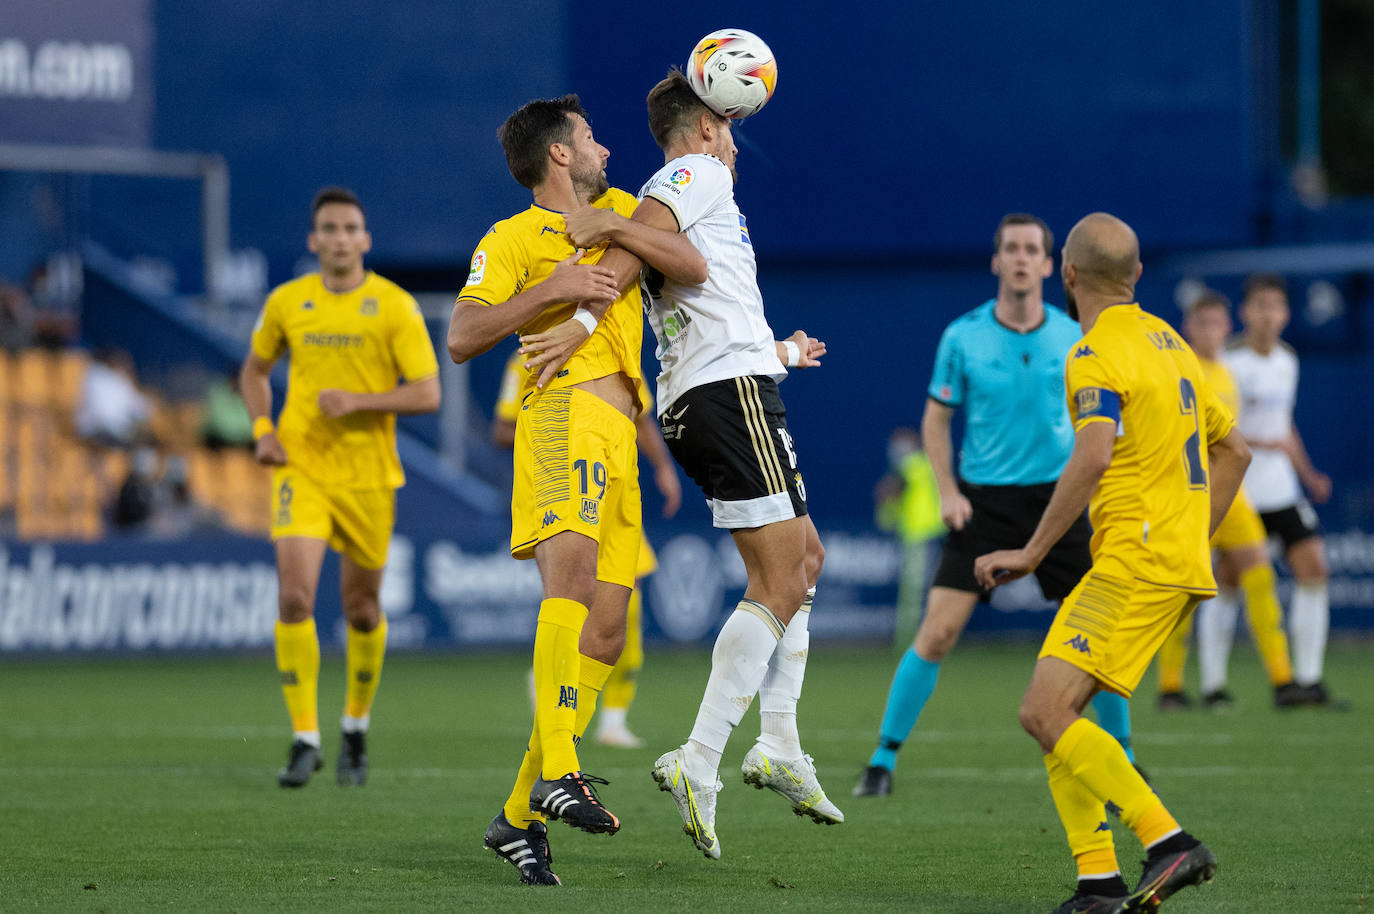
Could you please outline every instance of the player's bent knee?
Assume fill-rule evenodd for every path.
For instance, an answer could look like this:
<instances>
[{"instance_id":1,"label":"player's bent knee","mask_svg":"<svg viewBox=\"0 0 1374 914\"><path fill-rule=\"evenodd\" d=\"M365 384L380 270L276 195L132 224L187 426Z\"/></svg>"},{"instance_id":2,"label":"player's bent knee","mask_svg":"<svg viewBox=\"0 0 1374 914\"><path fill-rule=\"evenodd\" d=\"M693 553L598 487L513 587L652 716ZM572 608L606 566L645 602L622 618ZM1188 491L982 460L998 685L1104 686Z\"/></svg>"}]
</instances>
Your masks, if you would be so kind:
<instances>
[{"instance_id":1,"label":"player's bent knee","mask_svg":"<svg viewBox=\"0 0 1374 914\"><path fill-rule=\"evenodd\" d=\"M307 620L313 615L314 605L314 594L309 588L283 586L279 593L279 617L282 622L289 623L297 623Z\"/></svg>"}]
</instances>

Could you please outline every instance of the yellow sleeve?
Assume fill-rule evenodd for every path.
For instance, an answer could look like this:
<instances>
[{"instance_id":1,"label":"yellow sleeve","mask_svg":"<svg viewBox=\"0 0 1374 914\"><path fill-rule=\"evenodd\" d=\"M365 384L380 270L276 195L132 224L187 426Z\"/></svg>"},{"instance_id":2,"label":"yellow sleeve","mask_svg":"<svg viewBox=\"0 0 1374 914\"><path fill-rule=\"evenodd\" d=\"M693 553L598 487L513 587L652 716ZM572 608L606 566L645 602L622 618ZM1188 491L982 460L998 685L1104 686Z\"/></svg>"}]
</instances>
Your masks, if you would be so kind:
<instances>
[{"instance_id":1,"label":"yellow sleeve","mask_svg":"<svg viewBox=\"0 0 1374 914\"><path fill-rule=\"evenodd\" d=\"M404 294L397 303L394 310L396 318L391 339L391 346L394 359L406 381L413 382L436 376L438 372L438 365L432 342L420 308L414 298Z\"/></svg>"},{"instance_id":2,"label":"yellow sleeve","mask_svg":"<svg viewBox=\"0 0 1374 914\"><path fill-rule=\"evenodd\" d=\"M462 300L471 300L487 306L503 303L517 294L528 273L522 261L522 251L515 236L515 230L507 225L498 223L484 236L473 256L467 281L458 298Z\"/></svg>"},{"instance_id":3,"label":"yellow sleeve","mask_svg":"<svg viewBox=\"0 0 1374 914\"><path fill-rule=\"evenodd\" d=\"M285 330L280 321L280 291L274 291L267 299L253 330L251 341L252 352L266 362L275 362L284 353L286 346Z\"/></svg>"},{"instance_id":4,"label":"yellow sleeve","mask_svg":"<svg viewBox=\"0 0 1374 914\"><path fill-rule=\"evenodd\" d=\"M1081 343L1071 349L1066 362L1066 390L1071 418L1076 432L1091 422L1109 421L1119 425L1121 418L1121 408L1127 393L1105 360L1095 352L1092 345Z\"/></svg>"},{"instance_id":5,"label":"yellow sleeve","mask_svg":"<svg viewBox=\"0 0 1374 914\"><path fill-rule=\"evenodd\" d=\"M516 422L519 409L519 393L521 386L524 357L516 350L508 360L502 375L499 394L495 409L496 417L507 422Z\"/></svg>"}]
</instances>

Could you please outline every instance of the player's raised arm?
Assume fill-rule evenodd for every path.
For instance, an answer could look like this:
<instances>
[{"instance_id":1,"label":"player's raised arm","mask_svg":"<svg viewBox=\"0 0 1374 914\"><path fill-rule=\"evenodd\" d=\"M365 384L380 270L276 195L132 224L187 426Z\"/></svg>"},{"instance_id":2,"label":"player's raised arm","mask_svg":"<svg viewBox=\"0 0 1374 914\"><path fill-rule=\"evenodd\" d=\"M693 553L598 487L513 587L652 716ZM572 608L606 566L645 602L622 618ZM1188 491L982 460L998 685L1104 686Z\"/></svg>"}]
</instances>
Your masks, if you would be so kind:
<instances>
[{"instance_id":1,"label":"player's raised arm","mask_svg":"<svg viewBox=\"0 0 1374 914\"><path fill-rule=\"evenodd\" d=\"M454 305L447 336L447 347L453 362L460 363L483 353L551 306L567 303L599 304L603 311L619 294L615 272L605 266L577 263L583 252L579 250L557 265L547 279L514 295L502 302L489 304L474 298L459 298Z\"/></svg>"},{"instance_id":2,"label":"player's raised arm","mask_svg":"<svg viewBox=\"0 0 1374 914\"><path fill-rule=\"evenodd\" d=\"M617 284L622 291L639 280L640 261L668 277L685 284L698 285L707 281L708 271L705 258L682 233L676 217L668 207L650 197L639 203L630 219L608 209L586 205L567 215L565 220L569 239L578 247L589 247L608 240L613 246L601 260L601 264L615 269Z\"/></svg>"}]
</instances>

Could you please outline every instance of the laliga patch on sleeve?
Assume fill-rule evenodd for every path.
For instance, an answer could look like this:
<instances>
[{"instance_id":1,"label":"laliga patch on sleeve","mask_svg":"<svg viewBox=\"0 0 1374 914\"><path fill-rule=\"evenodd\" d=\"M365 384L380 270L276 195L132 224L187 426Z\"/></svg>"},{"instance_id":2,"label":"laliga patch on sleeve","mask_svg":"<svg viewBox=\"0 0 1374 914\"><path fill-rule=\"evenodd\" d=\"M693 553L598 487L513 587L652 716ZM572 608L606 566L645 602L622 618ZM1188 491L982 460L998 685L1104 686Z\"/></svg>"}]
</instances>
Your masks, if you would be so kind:
<instances>
[{"instance_id":1,"label":"laliga patch on sleeve","mask_svg":"<svg viewBox=\"0 0 1374 914\"><path fill-rule=\"evenodd\" d=\"M487 257L484 250L478 250L475 254L471 263L470 272L467 282L468 285L473 285L481 283L484 278L487 261Z\"/></svg>"},{"instance_id":2,"label":"laliga patch on sleeve","mask_svg":"<svg viewBox=\"0 0 1374 914\"><path fill-rule=\"evenodd\" d=\"M685 190L692 182L694 176L690 168L683 166L678 168L655 185L654 189L668 192L677 197L681 197Z\"/></svg>"},{"instance_id":3,"label":"laliga patch on sleeve","mask_svg":"<svg viewBox=\"0 0 1374 914\"><path fill-rule=\"evenodd\" d=\"M1078 390L1075 395L1075 402L1078 421L1096 417L1109 418L1115 422L1120 423L1120 398L1116 392L1102 388L1090 387Z\"/></svg>"}]
</instances>

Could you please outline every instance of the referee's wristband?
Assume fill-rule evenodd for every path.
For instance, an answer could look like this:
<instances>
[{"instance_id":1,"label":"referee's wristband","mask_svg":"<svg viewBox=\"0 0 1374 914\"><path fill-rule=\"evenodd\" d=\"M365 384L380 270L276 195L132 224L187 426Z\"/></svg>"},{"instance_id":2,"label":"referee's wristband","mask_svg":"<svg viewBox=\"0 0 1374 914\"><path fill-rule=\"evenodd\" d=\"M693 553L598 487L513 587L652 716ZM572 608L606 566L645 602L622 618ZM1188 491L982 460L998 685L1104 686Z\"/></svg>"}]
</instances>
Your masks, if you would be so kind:
<instances>
[{"instance_id":1,"label":"referee's wristband","mask_svg":"<svg viewBox=\"0 0 1374 914\"><path fill-rule=\"evenodd\" d=\"M800 360L800 349L797 343L789 340L783 342L784 349L787 355L786 366L790 368L797 366Z\"/></svg>"},{"instance_id":2,"label":"referee's wristband","mask_svg":"<svg viewBox=\"0 0 1374 914\"><path fill-rule=\"evenodd\" d=\"M587 331L589 335L593 334L599 322L597 318L587 309L579 306L575 311L572 318L582 324Z\"/></svg>"},{"instance_id":3,"label":"referee's wristband","mask_svg":"<svg viewBox=\"0 0 1374 914\"><path fill-rule=\"evenodd\" d=\"M269 417L263 416L255 419L252 428L252 436L255 441L266 435L274 432L274 425L272 421Z\"/></svg>"}]
</instances>

